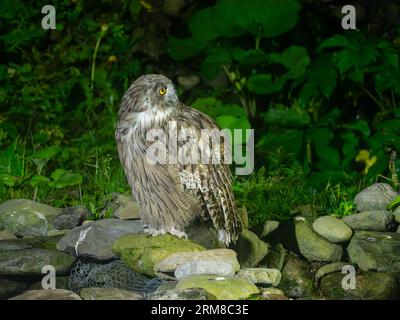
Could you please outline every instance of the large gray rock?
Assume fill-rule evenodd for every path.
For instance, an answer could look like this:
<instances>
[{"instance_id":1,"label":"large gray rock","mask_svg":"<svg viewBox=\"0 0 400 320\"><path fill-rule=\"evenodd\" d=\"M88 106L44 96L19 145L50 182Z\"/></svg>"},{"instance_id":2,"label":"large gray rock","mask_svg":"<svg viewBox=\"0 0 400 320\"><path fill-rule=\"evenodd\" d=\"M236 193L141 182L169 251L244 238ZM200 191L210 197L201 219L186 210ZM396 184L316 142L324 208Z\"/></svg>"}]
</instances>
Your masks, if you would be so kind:
<instances>
[{"instance_id":1,"label":"large gray rock","mask_svg":"<svg viewBox=\"0 0 400 320\"><path fill-rule=\"evenodd\" d=\"M207 300L208 296L208 294L204 289L200 288L188 288L190 289L180 290L175 289L163 290L158 290L148 295L147 300Z\"/></svg>"},{"instance_id":2,"label":"large gray rock","mask_svg":"<svg viewBox=\"0 0 400 320\"><path fill-rule=\"evenodd\" d=\"M398 299L399 295L399 286L397 278L395 275L386 273L377 273L369 272L356 276L354 289L344 289L342 285L342 281L346 274L338 273L332 273L327 275L322 278L320 287L324 296L330 299L339 300L353 300L357 299L364 300L375 300Z\"/></svg>"},{"instance_id":3,"label":"large gray rock","mask_svg":"<svg viewBox=\"0 0 400 320\"><path fill-rule=\"evenodd\" d=\"M85 218L89 218L90 214L89 210L86 207L78 205L80 206L67 207L55 218L54 223L55 228L60 230L67 229L71 229L77 226L81 225Z\"/></svg>"},{"instance_id":4,"label":"large gray rock","mask_svg":"<svg viewBox=\"0 0 400 320\"><path fill-rule=\"evenodd\" d=\"M9 251L34 248L52 249L56 249L56 245L58 241L63 235L63 234L59 235L49 236L41 237L43 236L31 238L21 238L6 240L0 240L0 252L5 251Z\"/></svg>"},{"instance_id":5,"label":"large gray rock","mask_svg":"<svg viewBox=\"0 0 400 320\"><path fill-rule=\"evenodd\" d=\"M346 216L342 218L343 222L344 222L350 227L354 230L381 231L385 231L390 229L393 225L393 216L391 212L385 211L374 210L372 211L367 211Z\"/></svg>"},{"instance_id":6,"label":"large gray rock","mask_svg":"<svg viewBox=\"0 0 400 320\"><path fill-rule=\"evenodd\" d=\"M49 265L54 267L57 275L67 274L75 260L75 258L62 252L55 250L51 250L35 248L31 249L26 249L14 251L8 251L0 252L0 274L5 275L19 276L32 275L42 275L42 268Z\"/></svg>"},{"instance_id":7,"label":"large gray rock","mask_svg":"<svg viewBox=\"0 0 400 320\"><path fill-rule=\"evenodd\" d=\"M84 300L143 300L144 298L142 295L137 293L116 288L84 288L79 292L80 297Z\"/></svg>"},{"instance_id":8,"label":"large gray rock","mask_svg":"<svg viewBox=\"0 0 400 320\"><path fill-rule=\"evenodd\" d=\"M268 252L268 244L258 238L256 234L248 230L243 230L243 231L239 238L237 242L232 248L237 252L239 262L242 267L253 267L257 266L260 261L265 257Z\"/></svg>"},{"instance_id":9,"label":"large gray rock","mask_svg":"<svg viewBox=\"0 0 400 320\"><path fill-rule=\"evenodd\" d=\"M317 234L318 234L329 241L334 243L338 243L347 241L351 238L352 234L352 230L342 221L332 216L322 216L314 221L313 228Z\"/></svg>"},{"instance_id":10,"label":"large gray rock","mask_svg":"<svg viewBox=\"0 0 400 320\"><path fill-rule=\"evenodd\" d=\"M65 235L57 244L57 249L78 257L84 257L93 258L99 260L107 260L118 257L111 251L112 243L117 239L127 234L138 233L143 230L143 223L139 220L104 219L75 228Z\"/></svg>"},{"instance_id":11,"label":"large gray rock","mask_svg":"<svg viewBox=\"0 0 400 320\"><path fill-rule=\"evenodd\" d=\"M298 217L295 221L295 233L300 252L302 255L310 261L324 261L328 262L333 261L340 261L343 254L343 250L341 246L330 242L318 235L312 228L309 222L305 220Z\"/></svg>"},{"instance_id":12,"label":"large gray rock","mask_svg":"<svg viewBox=\"0 0 400 320\"><path fill-rule=\"evenodd\" d=\"M356 204L357 210L361 212L365 211L378 210L386 210L388 204L398 196L398 194L389 184L385 183L375 183L362 191L355 196L354 203Z\"/></svg>"},{"instance_id":13,"label":"large gray rock","mask_svg":"<svg viewBox=\"0 0 400 320\"><path fill-rule=\"evenodd\" d=\"M181 264L176 268L175 273L175 277L179 280L184 278L188 276L209 274L210 275L229 276L233 276L235 273L234 267L229 263L223 261L203 260L191 260Z\"/></svg>"},{"instance_id":14,"label":"large gray rock","mask_svg":"<svg viewBox=\"0 0 400 320\"><path fill-rule=\"evenodd\" d=\"M282 244L278 243L270 249L266 257L261 261L260 265L263 267L271 268L276 269L280 271L282 270L284 264L284 260L286 256L287 252L285 248L284 248Z\"/></svg>"},{"instance_id":15,"label":"large gray rock","mask_svg":"<svg viewBox=\"0 0 400 320\"><path fill-rule=\"evenodd\" d=\"M400 223L400 206L398 207L393 211L393 215L396 222L399 223Z\"/></svg>"},{"instance_id":16,"label":"large gray rock","mask_svg":"<svg viewBox=\"0 0 400 320\"><path fill-rule=\"evenodd\" d=\"M278 221L268 220L266 221L265 221L262 227L262 229L260 233L260 238L264 238L274 231L279 227L279 223Z\"/></svg>"},{"instance_id":17,"label":"large gray rock","mask_svg":"<svg viewBox=\"0 0 400 320\"><path fill-rule=\"evenodd\" d=\"M356 264L364 271L395 272L400 272L400 234L393 232L356 231L347 249L351 262Z\"/></svg>"},{"instance_id":18,"label":"large gray rock","mask_svg":"<svg viewBox=\"0 0 400 320\"><path fill-rule=\"evenodd\" d=\"M0 277L0 299L5 299L16 295L25 290L28 286L27 284L19 281L16 281Z\"/></svg>"},{"instance_id":19,"label":"large gray rock","mask_svg":"<svg viewBox=\"0 0 400 320\"><path fill-rule=\"evenodd\" d=\"M263 285L276 286L280 283L281 279L281 273L278 269L264 268L246 268L239 270L237 277L243 278L257 285Z\"/></svg>"},{"instance_id":20,"label":"large gray rock","mask_svg":"<svg viewBox=\"0 0 400 320\"><path fill-rule=\"evenodd\" d=\"M50 231L55 230L53 223L56 216L61 213L62 209L56 208L30 200L24 199L14 199L5 202L0 205L0 230L6 231L20 237L26 237L43 236L48 235Z\"/></svg>"},{"instance_id":21,"label":"large gray rock","mask_svg":"<svg viewBox=\"0 0 400 320\"><path fill-rule=\"evenodd\" d=\"M22 294L9 299L10 300L82 300L77 294L71 291L66 290L62 289L52 289L50 290L33 290L27 291Z\"/></svg>"},{"instance_id":22,"label":"large gray rock","mask_svg":"<svg viewBox=\"0 0 400 320\"><path fill-rule=\"evenodd\" d=\"M301 260L293 254L291 252L287 257L287 261L284 266L282 270L282 278L278 287L285 292L286 296L293 298L299 298L303 297L312 296L315 289L314 281L313 276L310 271L307 263Z\"/></svg>"},{"instance_id":23,"label":"large gray rock","mask_svg":"<svg viewBox=\"0 0 400 320\"><path fill-rule=\"evenodd\" d=\"M188 252L181 252L173 253L163 260L158 263L154 266L154 270L157 275L163 278L170 278L169 275L174 274L175 270L181 265L191 261L199 262L197 261L213 262L218 263L218 262L230 265L229 272L236 272L241 268L237 259L237 255L235 251L228 249L211 249L211 250Z\"/></svg>"},{"instance_id":24,"label":"large gray rock","mask_svg":"<svg viewBox=\"0 0 400 320\"><path fill-rule=\"evenodd\" d=\"M338 272L339 271L341 272L344 266L348 266L350 264L347 262L335 262L327 264L319 268L315 274L315 279L318 280L330 273Z\"/></svg>"},{"instance_id":25,"label":"large gray rock","mask_svg":"<svg viewBox=\"0 0 400 320\"><path fill-rule=\"evenodd\" d=\"M113 193L106 196L107 203L104 209L102 210L101 215L103 217L114 217L120 219L126 220L133 219L140 219L140 209L139 205L132 195L129 196L118 193Z\"/></svg>"}]
</instances>

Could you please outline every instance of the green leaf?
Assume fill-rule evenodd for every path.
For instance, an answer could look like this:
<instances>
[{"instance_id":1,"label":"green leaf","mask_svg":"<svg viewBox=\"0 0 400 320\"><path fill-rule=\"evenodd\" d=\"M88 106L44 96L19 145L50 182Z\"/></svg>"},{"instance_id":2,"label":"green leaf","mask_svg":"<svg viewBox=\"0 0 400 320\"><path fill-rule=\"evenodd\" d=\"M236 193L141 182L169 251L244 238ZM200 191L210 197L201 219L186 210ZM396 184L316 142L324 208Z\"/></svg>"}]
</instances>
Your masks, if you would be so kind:
<instances>
[{"instance_id":1,"label":"green leaf","mask_svg":"<svg viewBox=\"0 0 400 320\"><path fill-rule=\"evenodd\" d=\"M310 61L306 48L297 46L292 46L281 53L274 53L270 54L271 61L277 63L282 63L289 71L283 76L290 79L294 79L299 77L305 73L307 65L309 65Z\"/></svg>"},{"instance_id":2,"label":"green leaf","mask_svg":"<svg viewBox=\"0 0 400 320\"><path fill-rule=\"evenodd\" d=\"M232 52L233 59L234 59L240 63L238 64L245 65L256 65L263 64L268 62L268 57L266 53L262 50L258 49L250 50L244 50L240 48L235 48Z\"/></svg>"},{"instance_id":3,"label":"green leaf","mask_svg":"<svg viewBox=\"0 0 400 320\"><path fill-rule=\"evenodd\" d=\"M305 126L310 123L310 118L307 111L299 107L295 107L289 108L285 106L279 104L272 108L269 108L266 113L262 114L264 119L267 123L286 126L290 126L301 127Z\"/></svg>"},{"instance_id":4,"label":"green leaf","mask_svg":"<svg viewBox=\"0 0 400 320\"><path fill-rule=\"evenodd\" d=\"M53 180L57 180L61 178L67 171L63 169L57 169L52 172L51 177Z\"/></svg>"},{"instance_id":5,"label":"green leaf","mask_svg":"<svg viewBox=\"0 0 400 320\"><path fill-rule=\"evenodd\" d=\"M56 188L58 189L79 184L81 184L83 179L81 175L77 173L72 173L68 171L66 171L62 169L58 169L53 172L51 176L54 180L55 181L51 181L47 184L51 187Z\"/></svg>"},{"instance_id":6,"label":"green leaf","mask_svg":"<svg viewBox=\"0 0 400 320\"><path fill-rule=\"evenodd\" d=\"M344 36L336 34L330 38L326 39L319 45L318 50L324 49L327 48L333 48L342 47L346 48L351 47L351 44L348 39Z\"/></svg>"},{"instance_id":7,"label":"green leaf","mask_svg":"<svg viewBox=\"0 0 400 320\"><path fill-rule=\"evenodd\" d=\"M41 175L35 175L31 178L30 183L32 187L35 187L40 185L44 185L48 183L49 181L50 180L46 177Z\"/></svg>"},{"instance_id":8,"label":"green leaf","mask_svg":"<svg viewBox=\"0 0 400 320\"><path fill-rule=\"evenodd\" d=\"M348 128L349 129L358 131L363 134L365 138L369 137L369 136L371 132L367 121L363 120L359 120L351 124L347 124L343 125L344 128Z\"/></svg>"},{"instance_id":9,"label":"green leaf","mask_svg":"<svg viewBox=\"0 0 400 320\"><path fill-rule=\"evenodd\" d=\"M202 43L192 38L183 39L172 37L170 37L167 42L167 49L169 54L174 60L178 61L185 60L194 56L198 54L206 47L206 43Z\"/></svg>"},{"instance_id":10,"label":"green leaf","mask_svg":"<svg viewBox=\"0 0 400 320\"><path fill-rule=\"evenodd\" d=\"M62 148L58 146L53 146L43 149L40 150L31 155L29 158L32 159L37 160L35 159L45 160L47 161L54 157L55 155L61 151L62 151Z\"/></svg>"},{"instance_id":11,"label":"green leaf","mask_svg":"<svg viewBox=\"0 0 400 320\"><path fill-rule=\"evenodd\" d=\"M229 64L231 63L231 59L230 52L224 48L219 47L215 48L211 48L208 52L207 56L203 62L201 68L200 72L206 79L210 80L216 77L222 65Z\"/></svg>"},{"instance_id":12,"label":"green leaf","mask_svg":"<svg viewBox=\"0 0 400 320\"><path fill-rule=\"evenodd\" d=\"M205 9L198 11L193 15L189 21L188 27L192 34L194 38L200 42L207 42L211 40L215 39L219 37L219 33L214 30L213 25L210 20L214 14L214 7L210 7Z\"/></svg>"},{"instance_id":13,"label":"green leaf","mask_svg":"<svg viewBox=\"0 0 400 320\"><path fill-rule=\"evenodd\" d=\"M17 183L18 179L17 177L10 175L6 173L0 173L0 183L9 187L12 187Z\"/></svg>"},{"instance_id":14,"label":"green leaf","mask_svg":"<svg viewBox=\"0 0 400 320\"><path fill-rule=\"evenodd\" d=\"M256 74L250 76L247 81L247 85L250 91L260 94L269 94L281 90L284 84L285 80L286 79L280 78L279 78L274 81L272 79L272 75L270 74Z\"/></svg>"},{"instance_id":15,"label":"green leaf","mask_svg":"<svg viewBox=\"0 0 400 320\"><path fill-rule=\"evenodd\" d=\"M221 114L221 111L223 107L223 103L219 100L213 97L208 97L204 98L198 98L193 102L191 106L196 109L206 114L215 119L217 116Z\"/></svg>"},{"instance_id":16,"label":"green leaf","mask_svg":"<svg viewBox=\"0 0 400 320\"><path fill-rule=\"evenodd\" d=\"M240 16L242 11L243 1L239 0L219 0L214 7L213 16L211 17L211 21L213 28L217 32L222 36L227 37L237 37L242 35L246 32L241 25L240 27Z\"/></svg>"},{"instance_id":17,"label":"green leaf","mask_svg":"<svg viewBox=\"0 0 400 320\"><path fill-rule=\"evenodd\" d=\"M301 7L300 2L296 0L287 0L283 1L279 0L253 0L251 1L242 1L241 5L242 5L241 11L237 12L240 16L239 20L241 26L249 32L258 37L274 37L282 34L290 30L297 23L298 17L298 13Z\"/></svg>"}]
</instances>

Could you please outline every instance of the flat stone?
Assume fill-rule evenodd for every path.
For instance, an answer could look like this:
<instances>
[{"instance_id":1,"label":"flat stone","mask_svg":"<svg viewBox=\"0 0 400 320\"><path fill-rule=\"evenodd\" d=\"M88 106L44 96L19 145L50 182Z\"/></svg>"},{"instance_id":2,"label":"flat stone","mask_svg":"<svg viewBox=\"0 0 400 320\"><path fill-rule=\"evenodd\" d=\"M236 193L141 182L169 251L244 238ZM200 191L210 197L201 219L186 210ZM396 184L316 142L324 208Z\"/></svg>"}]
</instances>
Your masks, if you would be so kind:
<instances>
[{"instance_id":1,"label":"flat stone","mask_svg":"<svg viewBox=\"0 0 400 320\"><path fill-rule=\"evenodd\" d=\"M33 290L27 291L20 295L11 298L8 300L82 300L77 294L71 291L66 290L62 289L51 289L49 290Z\"/></svg>"},{"instance_id":2,"label":"flat stone","mask_svg":"<svg viewBox=\"0 0 400 320\"><path fill-rule=\"evenodd\" d=\"M349 256L351 262L356 264L364 271L393 272L400 272L400 234L393 232L358 231L356 231L347 249Z\"/></svg>"},{"instance_id":3,"label":"flat stone","mask_svg":"<svg viewBox=\"0 0 400 320\"><path fill-rule=\"evenodd\" d=\"M322 278L320 287L323 295L330 299L339 300L351 300L355 299L366 300L376 300L399 299L399 286L397 278L395 275L386 273L379 273L369 272L356 276L355 283L355 288L346 290L342 286L342 282L346 274L338 273L332 273L327 275Z\"/></svg>"},{"instance_id":4,"label":"flat stone","mask_svg":"<svg viewBox=\"0 0 400 320\"><path fill-rule=\"evenodd\" d=\"M79 292L80 297L84 300L143 300L144 298L142 295L137 293L116 288L84 288Z\"/></svg>"},{"instance_id":5,"label":"flat stone","mask_svg":"<svg viewBox=\"0 0 400 320\"><path fill-rule=\"evenodd\" d=\"M89 210L86 207L78 205L80 206L67 207L55 218L54 223L55 228L59 230L68 229L72 229L77 226L81 225L85 218L89 218L90 214Z\"/></svg>"},{"instance_id":6,"label":"flat stone","mask_svg":"<svg viewBox=\"0 0 400 320\"><path fill-rule=\"evenodd\" d=\"M295 219L295 233L299 248L301 254L310 261L324 261L328 262L335 261L340 261L343 254L343 250L341 246L337 244L332 243L318 235L312 228L309 222L305 220L299 219Z\"/></svg>"},{"instance_id":7,"label":"flat stone","mask_svg":"<svg viewBox=\"0 0 400 320\"><path fill-rule=\"evenodd\" d=\"M359 212L375 210L386 210L388 204L396 198L398 194L389 184L385 183L375 183L362 191L356 195L354 201Z\"/></svg>"},{"instance_id":8,"label":"flat stone","mask_svg":"<svg viewBox=\"0 0 400 320\"><path fill-rule=\"evenodd\" d=\"M262 268L243 268L245 269L240 269L237 275L238 277L243 278L257 285L265 285L276 286L280 283L281 279L281 273L278 269Z\"/></svg>"},{"instance_id":9,"label":"flat stone","mask_svg":"<svg viewBox=\"0 0 400 320\"><path fill-rule=\"evenodd\" d=\"M209 295L204 289L200 288L188 288L190 289L180 290L173 289L167 290L158 290L148 295L147 299L150 300L207 300Z\"/></svg>"},{"instance_id":10,"label":"flat stone","mask_svg":"<svg viewBox=\"0 0 400 320\"><path fill-rule=\"evenodd\" d=\"M67 274L75 260L75 258L60 251L34 248L32 249L26 249L14 251L6 251L0 252L0 274L5 275L42 275L42 268L45 266L50 265L55 268L57 275Z\"/></svg>"},{"instance_id":11,"label":"flat stone","mask_svg":"<svg viewBox=\"0 0 400 320\"><path fill-rule=\"evenodd\" d=\"M388 230L392 227L393 223L393 216L391 212L385 211L373 210L375 211L367 211L346 216L342 218L342 221L346 223L348 226L354 230L379 231L384 231Z\"/></svg>"},{"instance_id":12,"label":"flat stone","mask_svg":"<svg viewBox=\"0 0 400 320\"><path fill-rule=\"evenodd\" d=\"M315 288L313 276L310 271L308 264L304 261L295 256L295 255L291 253L287 255L287 260L282 270L282 278L280 283L279 288L283 290L288 297L293 298L299 298L303 297L312 296L314 292Z\"/></svg>"},{"instance_id":13,"label":"flat stone","mask_svg":"<svg viewBox=\"0 0 400 320\"><path fill-rule=\"evenodd\" d=\"M191 260L181 264L176 268L175 273L175 277L179 280L188 276L208 274L223 276L233 276L235 273L234 266L233 268L232 264L221 261L205 260Z\"/></svg>"},{"instance_id":14,"label":"flat stone","mask_svg":"<svg viewBox=\"0 0 400 320\"><path fill-rule=\"evenodd\" d=\"M341 272L344 266L348 266L350 264L347 262L332 262L334 263L330 263L323 266L318 269L315 275L316 280L318 280L330 273L338 272L339 271Z\"/></svg>"},{"instance_id":15,"label":"flat stone","mask_svg":"<svg viewBox=\"0 0 400 320\"><path fill-rule=\"evenodd\" d=\"M254 284L244 279L236 277L222 277L211 275L199 275L197 276L191 276L184 278L178 282L176 288L179 290L183 290L191 288L202 288L210 295L217 300L234 300L245 299L254 294L258 294L259 290Z\"/></svg>"},{"instance_id":16,"label":"flat stone","mask_svg":"<svg viewBox=\"0 0 400 320\"><path fill-rule=\"evenodd\" d=\"M329 241L334 243L338 243L347 241L351 238L352 234L352 230L342 221L332 216L322 216L314 221L313 226L314 231L321 236Z\"/></svg>"},{"instance_id":17,"label":"flat stone","mask_svg":"<svg viewBox=\"0 0 400 320\"><path fill-rule=\"evenodd\" d=\"M143 223L139 220L128 220L112 219L110 218L101 220L75 228L65 235L57 244L57 249L68 253L77 257L84 257L93 258L99 260L109 260L118 257L112 251L112 245L115 240L125 235L140 232L143 230Z\"/></svg>"},{"instance_id":18,"label":"flat stone","mask_svg":"<svg viewBox=\"0 0 400 320\"><path fill-rule=\"evenodd\" d=\"M112 248L115 254L116 254L135 271L151 276L155 276L154 265L155 265L166 258L171 254L178 252L189 252L206 250L205 248L187 239L181 239L171 235L167 234L157 236L153 236L145 234L130 234L120 238L114 242Z\"/></svg>"},{"instance_id":19,"label":"flat stone","mask_svg":"<svg viewBox=\"0 0 400 320\"><path fill-rule=\"evenodd\" d=\"M107 203L104 209L102 210L100 215L103 217L114 217L120 219L127 220L136 219L140 219L140 207L136 200L134 199L132 195L127 196L119 193L113 193L106 196Z\"/></svg>"},{"instance_id":20,"label":"flat stone","mask_svg":"<svg viewBox=\"0 0 400 320\"><path fill-rule=\"evenodd\" d=\"M265 257L268 252L268 244L258 238L256 234L248 230L243 230L243 231L235 245L233 245L233 250L237 251L239 263L243 267L253 267L257 266L260 261Z\"/></svg>"},{"instance_id":21,"label":"flat stone","mask_svg":"<svg viewBox=\"0 0 400 320\"><path fill-rule=\"evenodd\" d=\"M210 250L190 252L183 252L173 253L163 260L158 263L154 266L154 270L157 276L164 278L171 278L170 275L173 275L175 271L180 265L193 260L198 261L207 261L222 262L231 266L230 270L233 270L234 273L241 269L238 261L236 252L230 249L212 249Z\"/></svg>"},{"instance_id":22,"label":"flat stone","mask_svg":"<svg viewBox=\"0 0 400 320\"><path fill-rule=\"evenodd\" d=\"M53 223L56 216L61 213L62 209L56 208L30 200L24 199L13 199L5 202L0 205L0 230L6 231L18 237L23 237L46 236L48 232L55 229Z\"/></svg>"},{"instance_id":23,"label":"flat stone","mask_svg":"<svg viewBox=\"0 0 400 320\"><path fill-rule=\"evenodd\" d=\"M19 281L16 281L0 277L0 299L6 299L10 297L14 296L25 290L28 286L27 284Z\"/></svg>"}]
</instances>

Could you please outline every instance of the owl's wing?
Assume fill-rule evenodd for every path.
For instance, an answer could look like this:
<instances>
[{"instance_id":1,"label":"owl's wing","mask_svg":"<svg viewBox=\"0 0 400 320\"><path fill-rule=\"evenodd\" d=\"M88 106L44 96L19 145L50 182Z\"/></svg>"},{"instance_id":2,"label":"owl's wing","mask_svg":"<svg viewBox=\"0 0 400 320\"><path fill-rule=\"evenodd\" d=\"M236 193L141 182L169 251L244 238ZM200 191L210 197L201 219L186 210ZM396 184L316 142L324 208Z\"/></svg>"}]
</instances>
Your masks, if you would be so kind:
<instances>
[{"instance_id":1,"label":"owl's wing","mask_svg":"<svg viewBox=\"0 0 400 320\"><path fill-rule=\"evenodd\" d=\"M227 244L237 239L242 227L236 208L232 186L232 177L228 165L223 162L224 157L230 154L230 142L219 136L220 131L214 120L202 113L190 107L183 106L182 111L177 118L178 141L179 149L188 151L188 155L191 151L199 157L203 154L216 157L217 163L212 163L211 158L203 164L200 157L199 164L183 164L178 161L178 172L181 183L186 191L190 192L200 198L204 208L202 214L203 218L207 219L211 218L213 223L219 234L219 240ZM212 140L212 130L215 130L219 144ZM210 138L204 138L204 129L208 129L211 134ZM190 137L185 140L185 136Z\"/></svg>"}]
</instances>

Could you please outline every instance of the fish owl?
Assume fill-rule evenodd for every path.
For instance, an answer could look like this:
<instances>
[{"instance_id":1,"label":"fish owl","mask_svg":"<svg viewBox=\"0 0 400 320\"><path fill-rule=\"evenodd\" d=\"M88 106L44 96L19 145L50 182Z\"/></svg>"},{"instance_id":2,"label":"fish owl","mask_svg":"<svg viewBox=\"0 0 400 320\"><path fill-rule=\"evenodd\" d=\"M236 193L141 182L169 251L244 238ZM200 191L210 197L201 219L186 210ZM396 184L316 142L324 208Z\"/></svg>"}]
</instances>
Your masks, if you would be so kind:
<instances>
[{"instance_id":1,"label":"fish owl","mask_svg":"<svg viewBox=\"0 0 400 320\"><path fill-rule=\"evenodd\" d=\"M217 148L210 146L213 135L204 137L205 128L214 133L220 129L211 118L203 113L185 105L179 101L173 84L165 75L149 74L140 77L134 81L123 96L120 106L115 134L117 142L119 156L126 177L134 195L140 206L142 219L152 234L170 233L179 237L186 237L185 229L194 219L209 220L218 232L219 240L227 245L236 241L242 229L233 194L231 176L227 162L222 161L230 146L221 135ZM166 148L154 148L157 144Z\"/></svg>"}]
</instances>

